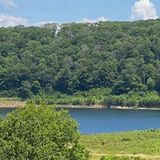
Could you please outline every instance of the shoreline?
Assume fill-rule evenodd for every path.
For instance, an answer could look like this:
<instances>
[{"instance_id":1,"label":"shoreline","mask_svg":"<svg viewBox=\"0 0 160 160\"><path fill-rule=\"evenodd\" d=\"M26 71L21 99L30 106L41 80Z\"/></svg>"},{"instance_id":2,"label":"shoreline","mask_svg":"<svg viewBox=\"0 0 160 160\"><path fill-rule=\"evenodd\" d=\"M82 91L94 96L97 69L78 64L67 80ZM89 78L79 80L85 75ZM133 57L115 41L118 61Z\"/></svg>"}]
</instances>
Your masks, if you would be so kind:
<instances>
[{"instance_id":1,"label":"shoreline","mask_svg":"<svg viewBox=\"0 0 160 160\"><path fill-rule=\"evenodd\" d=\"M102 105L88 105L90 106L84 105L55 105L59 108L68 109L101 109L116 110L151 110L156 111L160 110L160 106L159 108L155 107L151 108L144 107L140 107L134 106L135 107L121 106L110 106L110 107ZM0 109L16 109L16 108L25 106L26 102L21 101L17 101L13 102L14 101L9 102L10 101L6 102L0 102ZM50 106L52 105L47 105Z\"/></svg>"},{"instance_id":2,"label":"shoreline","mask_svg":"<svg viewBox=\"0 0 160 160\"><path fill-rule=\"evenodd\" d=\"M57 108L72 109L101 109L116 110L151 110L155 111L159 110L160 112L160 108L153 107L153 108L142 107L138 107L134 106L135 107L121 106L110 106L110 107L102 105L92 105L88 106L84 105L85 106L81 105L62 105Z\"/></svg>"},{"instance_id":3,"label":"shoreline","mask_svg":"<svg viewBox=\"0 0 160 160\"><path fill-rule=\"evenodd\" d=\"M9 101L3 100L1 102L1 98L0 101L0 109L15 109L16 108L25 106L26 102L27 101L19 101L17 100L13 101L7 100Z\"/></svg>"}]
</instances>

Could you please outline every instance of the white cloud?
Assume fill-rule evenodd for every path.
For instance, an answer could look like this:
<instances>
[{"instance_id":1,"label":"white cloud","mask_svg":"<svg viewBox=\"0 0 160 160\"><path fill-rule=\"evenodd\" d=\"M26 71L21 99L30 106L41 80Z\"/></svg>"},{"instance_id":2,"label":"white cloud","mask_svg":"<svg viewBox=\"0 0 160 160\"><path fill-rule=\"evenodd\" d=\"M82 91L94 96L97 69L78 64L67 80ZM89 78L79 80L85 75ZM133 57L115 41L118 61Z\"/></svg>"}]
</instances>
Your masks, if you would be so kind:
<instances>
[{"instance_id":1,"label":"white cloud","mask_svg":"<svg viewBox=\"0 0 160 160\"><path fill-rule=\"evenodd\" d=\"M100 17L96 19L91 19L85 18L82 20L78 22L80 23L98 23L102 21L103 22L108 21L108 19L104 17Z\"/></svg>"},{"instance_id":2,"label":"white cloud","mask_svg":"<svg viewBox=\"0 0 160 160\"><path fill-rule=\"evenodd\" d=\"M46 24L58 24L58 22L52 21L39 21L41 22L37 22L31 25L35 26L42 26Z\"/></svg>"},{"instance_id":3,"label":"white cloud","mask_svg":"<svg viewBox=\"0 0 160 160\"><path fill-rule=\"evenodd\" d=\"M65 24L70 23L96 23L108 21L108 19L104 17L100 17L96 19L91 19L85 18L79 21L69 21L62 23L60 23L56 21L43 21L37 22L32 24L32 26L42 26L46 24L56 24L58 25L56 26Z\"/></svg>"},{"instance_id":4,"label":"white cloud","mask_svg":"<svg viewBox=\"0 0 160 160\"><path fill-rule=\"evenodd\" d=\"M13 0L0 0L0 4L4 6L5 7L16 7L16 5Z\"/></svg>"},{"instance_id":5,"label":"white cloud","mask_svg":"<svg viewBox=\"0 0 160 160\"><path fill-rule=\"evenodd\" d=\"M13 27L19 25L23 25L28 26L29 25L28 20L24 19L26 18L19 17L15 17L7 15L1 14L0 15L0 27Z\"/></svg>"},{"instance_id":6,"label":"white cloud","mask_svg":"<svg viewBox=\"0 0 160 160\"><path fill-rule=\"evenodd\" d=\"M131 19L134 20L141 20L154 19L158 18L157 15L156 9L154 5L151 1L152 0L140 0L137 2L135 2L134 6L132 8L132 15Z\"/></svg>"},{"instance_id":7,"label":"white cloud","mask_svg":"<svg viewBox=\"0 0 160 160\"><path fill-rule=\"evenodd\" d=\"M58 23L57 21L40 21L35 23L31 23L26 19L22 17L16 17L8 15L2 14L0 14L0 27L12 27L20 25L29 26L39 26L39 27L44 25L47 24L53 24L57 25L58 29L59 29L60 26L67 23L72 23L72 22ZM108 21L108 19L104 17L100 17L96 19L92 19L84 18L83 20L79 21L77 21L73 22L74 23L96 23Z\"/></svg>"}]
</instances>

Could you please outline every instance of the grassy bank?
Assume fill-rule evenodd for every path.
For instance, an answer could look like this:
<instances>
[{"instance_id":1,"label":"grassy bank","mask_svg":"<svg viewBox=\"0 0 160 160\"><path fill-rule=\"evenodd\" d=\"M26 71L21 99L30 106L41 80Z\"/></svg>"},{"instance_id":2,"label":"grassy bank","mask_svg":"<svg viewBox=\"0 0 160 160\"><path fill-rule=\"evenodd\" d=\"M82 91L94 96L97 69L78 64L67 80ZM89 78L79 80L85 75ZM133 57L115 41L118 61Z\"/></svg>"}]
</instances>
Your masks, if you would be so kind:
<instances>
[{"instance_id":1,"label":"grassy bank","mask_svg":"<svg viewBox=\"0 0 160 160\"><path fill-rule=\"evenodd\" d=\"M26 100L26 101L30 101L35 103L38 104L44 103L48 105L67 106L76 106L85 107L90 106L94 108L101 108L106 107L110 108L115 107L113 108L123 107L127 109L128 108L159 108L160 110L160 95L156 92L129 92L128 94L116 95L112 95L111 90L107 88L103 89L93 89L89 91L83 92L78 92L76 93L71 95L63 94L59 92L55 92L55 93L50 95L46 95L41 93ZM7 105L11 103L11 107L15 102L20 101L20 99L13 99L3 98L5 99L0 99L0 101L3 105L4 101Z\"/></svg>"},{"instance_id":2,"label":"grassy bank","mask_svg":"<svg viewBox=\"0 0 160 160\"><path fill-rule=\"evenodd\" d=\"M109 90L105 89L94 89L87 92L80 92L73 95L68 95L60 93L57 92L57 93L50 95L43 95L43 94L35 96L31 98L31 101L35 102L37 104L41 104L39 103L44 102L49 105L55 104L60 105L71 105L92 106L94 105L106 107L117 106L121 106L139 108L144 108L142 107L151 108L160 108L160 98L159 94L155 92L139 93L132 93L120 95L112 95Z\"/></svg>"},{"instance_id":3,"label":"grassy bank","mask_svg":"<svg viewBox=\"0 0 160 160\"><path fill-rule=\"evenodd\" d=\"M148 159L152 160L156 160L160 159L160 130L151 130L147 131L141 131L127 132L121 133L107 134L87 135L83 135L81 139L81 143L88 148L92 155L92 160L100 160L101 157L108 157L108 159L103 158L105 159L103 160L120 160L136 159L136 160L140 159L144 159L148 160ZM112 158L114 157L120 157L118 158Z\"/></svg>"},{"instance_id":4,"label":"grassy bank","mask_svg":"<svg viewBox=\"0 0 160 160\"><path fill-rule=\"evenodd\" d=\"M4 108L2 107L9 108L14 108L19 106L23 106L27 103L26 102L21 100L22 99L16 98L0 98L0 108Z\"/></svg>"}]
</instances>

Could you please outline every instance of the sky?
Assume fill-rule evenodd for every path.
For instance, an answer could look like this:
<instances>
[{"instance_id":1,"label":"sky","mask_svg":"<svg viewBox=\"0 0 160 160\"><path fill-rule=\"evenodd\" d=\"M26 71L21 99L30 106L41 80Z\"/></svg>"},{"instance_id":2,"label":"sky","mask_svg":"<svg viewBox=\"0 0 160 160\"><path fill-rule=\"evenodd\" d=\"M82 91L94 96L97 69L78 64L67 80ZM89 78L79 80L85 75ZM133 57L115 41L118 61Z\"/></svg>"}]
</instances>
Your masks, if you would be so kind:
<instances>
[{"instance_id":1,"label":"sky","mask_svg":"<svg viewBox=\"0 0 160 160\"><path fill-rule=\"evenodd\" d=\"M40 25L46 23L50 23L55 22L59 23L76 22L83 22L81 23L89 22L110 21L128 21L154 19L160 17L160 0L0 0L0 27L16 26L20 24L28 26L31 25Z\"/></svg>"}]
</instances>

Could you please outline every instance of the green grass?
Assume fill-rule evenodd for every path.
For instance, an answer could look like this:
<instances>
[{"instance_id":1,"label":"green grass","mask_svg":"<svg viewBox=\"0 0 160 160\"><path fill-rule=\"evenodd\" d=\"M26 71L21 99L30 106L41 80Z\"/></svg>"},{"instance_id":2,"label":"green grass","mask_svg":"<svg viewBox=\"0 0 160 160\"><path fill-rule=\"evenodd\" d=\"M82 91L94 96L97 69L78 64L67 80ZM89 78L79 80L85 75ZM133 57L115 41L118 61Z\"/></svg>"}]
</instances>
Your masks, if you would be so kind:
<instances>
[{"instance_id":1,"label":"green grass","mask_svg":"<svg viewBox=\"0 0 160 160\"><path fill-rule=\"evenodd\" d=\"M141 131L127 132L121 133L107 134L87 135L83 135L81 139L81 143L90 151L93 156L93 160L99 160L103 155L106 156L113 155L120 157L125 155L130 157L134 155L137 155L137 157L132 157L132 159L138 158L138 155L142 155L139 157L143 158L152 159L157 159L157 157L154 156L158 156L159 160L160 158L160 130L151 130L147 131ZM118 160L120 159L112 159L114 160ZM113 158L108 158L109 160ZM122 158L125 160L124 157Z\"/></svg>"},{"instance_id":2,"label":"green grass","mask_svg":"<svg viewBox=\"0 0 160 160\"><path fill-rule=\"evenodd\" d=\"M103 157L99 160L147 160L146 158L136 157L132 157L134 156L129 157L121 156L123 157L111 156L105 156L107 157Z\"/></svg>"},{"instance_id":3,"label":"green grass","mask_svg":"<svg viewBox=\"0 0 160 160\"><path fill-rule=\"evenodd\" d=\"M135 157L133 156L128 157L124 156L119 157L117 156L104 156L106 157L101 157L100 160L148 160L148 158L143 158L136 156ZM98 159L94 158L93 160L99 160L99 157Z\"/></svg>"},{"instance_id":4,"label":"green grass","mask_svg":"<svg viewBox=\"0 0 160 160\"><path fill-rule=\"evenodd\" d=\"M155 92L139 93L131 93L120 95L112 95L108 89L92 89L92 90L84 92L79 92L72 95L62 94L63 93L56 92L52 95L40 95L34 96L29 100L34 102L37 104L41 104L39 103L43 102L49 105L55 104L60 105L77 105L86 106L99 105L107 107L116 106L124 106L133 107L140 108L138 107L155 108L160 108L160 96L159 94Z\"/></svg>"}]
</instances>

